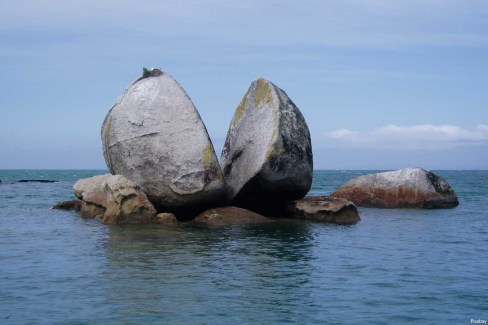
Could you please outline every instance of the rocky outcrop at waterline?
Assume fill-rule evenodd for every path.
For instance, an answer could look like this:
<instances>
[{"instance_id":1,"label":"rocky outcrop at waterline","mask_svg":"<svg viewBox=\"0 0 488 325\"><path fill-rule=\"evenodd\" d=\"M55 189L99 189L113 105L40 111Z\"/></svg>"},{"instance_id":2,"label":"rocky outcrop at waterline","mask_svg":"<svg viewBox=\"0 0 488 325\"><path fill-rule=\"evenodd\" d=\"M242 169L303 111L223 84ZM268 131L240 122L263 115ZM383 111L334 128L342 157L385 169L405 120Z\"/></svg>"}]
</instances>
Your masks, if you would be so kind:
<instances>
[{"instance_id":1,"label":"rocky outcrop at waterline","mask_svg":"<svg viewBox=\"0 0 488 325\"><path fill-rule=\"evenodd\" d=\"M439 208L451 208L456 206L460 203L454 191L448 183L441 177L431 172L421 168L408 168L400 170L360 176L349 181L330 195L333 197L347 199L362 207L393 208L424 208L428 209Z\"/></svg>"},{"instance_id":2,"label":"rocky outcrop at waterline","mask_svg":"<svg viewBox=\"0 0 488 325\"><path fill-rule=\"evenodd\" d=\"M311 141L308 127L302 114L285 92L272 83L261 78L253 82L237 108L232 119L222 153L221 164L225 179L230 191L230 199L239 206L249 207L276 202L281 202L303 198L311 187L313 167Z\"/></svg>"},{"instance_id":3,"label":"rocky outcrop at waterline","mask_svg":"<svg viewBox=\"0 0 488 325\"><path fill-rule=\"evenodd\" d=\"M302 219L339 224L353 224L358 222L361 220L356 206L351 202L347 200L338 198L334 198L326 196L310 196L303 199L289 202L286 205L285 216L289 218L298 219Z\"/></svg>"},{"instance_id":4,"label":"rocky outcrop at waterline","mask_svg":"<svg viewBox=\"0 0 488 325\"><path fill-rule=\"evenodd\" d=\"M145 75L132 84L109 111L102 126L102 141L105 160L111 173L123 175L140 186L152 204L161 210L169 211L190 210L198 211L224 202L227 196L227 190L217 158L203 121L189 97L177 81L167 74L157 69L145 70Z\"/></svg>"},{"instance_id":5,"label":"rocky outcrop at waterline","mask_svg":"<svg viewBox=\"0 0 488 325\"><path fill-rule=\"evenodd\" d=\"M273 221L266 217L251 211L241 208L230 206L226 207L213 208L208 210L202 213L193 220L193 222L215 227L218 226L240 225L251 224L256 224L269 223Z\"/></svg>"},{"instance_id":6,"label":"rocky outcrop at waterline","mask_svg":"<svg viewBox=\"0 0 488 325\"><path fill-rule=\"evenodd\" d=\"M53 209L63 210L70 211L80 212L82 204L82 201L80 200L68 200L66 201L62 201L55 204L52 208Z\"/></svg>"},{"instance_id":7,"label":"rocky outcrop at waterline","mask_svg":"<svg viewBox=\"0 0 488 325\"><path fill-rule=\"evenodd\" d=\"M54 208L80 210L81 214L98 219L107 224L134 223L150 223L172 225L195 219L196 223L221 224L252 223L260 219L251 213L274 218L280 217L346 224L357 223L360 219L356 206L391 208L444 208L458 205L457 195L445 180L431 172L419 168L361 176L347 183L329 197L304 197L311 188L313 167L311 139L306 121L297 107L284 91L271 82L261 78L253 82L235 111L229 128L219 165L205 126L192 102L184 90L172 77L158 69L144 70L144 74L126 90L109 111L103 123L101 132L104 158L112 175L99 176L95 179L81 180L75 184L74 193L81 201L64 202ZM249 209L246 213L236 207ZM224 207L230 203L235 207Z\"/></svg>"},{"instance_id":8,"label":"rocky outcrop at waterline","mask_svg":"<svg viewBox=\"0 0 488 325\"><path fill-rule=\"evenodd\" d=\"M123 224L146 223L155 223L156 211L138 185L130 181L123 176L107 174L80 180L74 184L73 189L75 196L81 200L81 205L80 212L82 216L99 219L103 224Z\"/></svg>"},{"instance_id":9,"label":"rocky outcrop at waterline","mask_svg":"<svg viewBox=\"0 0 488 325\"><path fill-rule=\"evenodd\" d=\"M166 213L160 213L156 215L156 222L159 224L170 226L178 224L178 221L176 217L177 216L172 213Z\"/></svg>"}]
</instances>

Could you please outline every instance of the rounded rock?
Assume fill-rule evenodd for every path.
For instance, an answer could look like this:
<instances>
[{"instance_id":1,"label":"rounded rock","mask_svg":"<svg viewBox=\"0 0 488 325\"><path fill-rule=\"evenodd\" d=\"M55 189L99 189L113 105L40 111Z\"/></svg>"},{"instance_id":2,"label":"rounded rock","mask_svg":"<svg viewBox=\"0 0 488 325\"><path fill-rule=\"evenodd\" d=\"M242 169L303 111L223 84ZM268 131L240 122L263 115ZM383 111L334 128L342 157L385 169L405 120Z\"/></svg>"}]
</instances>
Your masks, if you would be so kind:
<instances>
[{"instance_id":1,"label":"rounded rock","mask_svg":"<svg viewBox=\"0 0 488 325\"><path fill-rule=\"evenodd\" d=\"M401 170L365 175L357 177L349 181L332 194L331 197L342 198L352 201L358 206L365 207L388 208L451 208L456 206L460 203L454 191L448 183L441 177L431 172L421 168L407 168Z\"/></svg>"},{"instance_id":2,"label":"rounded rock","mask_svg":"<svg viewBox=\"0 0 488 325\"><path fill-rule=\"evenodd\" d=\"M313 169L311 139L308 127L302 114L285 92L267 80L260 78L252 83L235 112L226 139L221 158L221 164L225 179L230 189L230 197L239 205L257 205L263 202L292 200L304 197L311 187Z\"/></svg>"},{"instance_id":3,"label":"rounded rock","mask_svg":"<svg viewBox=\"0 0 488 325\"><path fill-rule=\"evenodd\" d=\"M184 90L172 77L157 69L149 71L129 87L108 113L102 127L102 137L104 156L110 173L123 175L140 185L150 201L160 210L168 211L209 205L223 200L226 195L226 188L218 161L206 129L197 110Z\"/></svg>"}]
</instances>

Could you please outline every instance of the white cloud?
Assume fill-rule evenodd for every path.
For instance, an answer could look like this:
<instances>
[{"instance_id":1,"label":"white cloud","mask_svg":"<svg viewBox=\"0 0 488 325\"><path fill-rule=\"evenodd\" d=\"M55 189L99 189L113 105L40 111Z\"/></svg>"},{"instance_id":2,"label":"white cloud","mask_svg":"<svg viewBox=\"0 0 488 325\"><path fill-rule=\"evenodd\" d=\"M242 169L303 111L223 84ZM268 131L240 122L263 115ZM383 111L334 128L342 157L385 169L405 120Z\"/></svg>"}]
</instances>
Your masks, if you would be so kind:
<instances>
[{"instance_id":1,"label":"white cloud","mask_svg":"<svg viewBox=\"0 0 488 325\"><path fill-rule=\"evenodd\" d=\"M427 149L446 149L465 146L482 145L488 143L488 125L481 124L471 129L467 129L454 125L437 125L427 124L408 126L400 126L392 124L368 131L355 131L347 129L340 129L325 133L314 137L314 145L321 147L348 147L378 149L402 149L406 150Z\"/></svg>"},{"instance_id":2,"label":"white cloud","mask_svg":"<svg viewBox=\"0 0 488 325\"><path fill-rule=\"evenodd\" d=\"M356 132L346 129L338 129L340 130L333 131L329 133L328 134L329 137L335 139L355 139L358 134L358 132Z\"/></svg>"}]
</instances>

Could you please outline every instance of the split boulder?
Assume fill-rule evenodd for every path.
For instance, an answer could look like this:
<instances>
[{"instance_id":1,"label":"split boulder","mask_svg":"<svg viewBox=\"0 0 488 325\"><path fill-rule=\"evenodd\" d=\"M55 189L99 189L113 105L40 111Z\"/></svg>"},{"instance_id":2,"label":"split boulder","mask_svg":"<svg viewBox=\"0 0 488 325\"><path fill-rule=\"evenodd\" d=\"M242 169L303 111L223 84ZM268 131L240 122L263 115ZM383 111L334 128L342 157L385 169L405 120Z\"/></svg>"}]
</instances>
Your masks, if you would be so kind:
<instances>
[{"instance_id":1,"label":"split boulder","mask_svg":"<svg viewBox=\"0 0 488 325\"><path fill-rule=\"evenodd\" d=\"M312 150L309 129L302 114L285 92L267 80L260 78L252 83L236 110L229 128L221 159L221 165L230 193L230 199L239 205L249 206L276 201L285 201L303 198L310 189L312 178Z\"/></svg>"},{"instance_id":2,"label":"split boulder","mask_svg":"<svg viewBox=\"0 0 488 325\"><path fill-rule=\"evenodd\" d=\"M152 69L130 86L110 110L104 121L102 128L102 137L104 156L111 174L120 174L139 184L150 201L160 210L167 211L212 205L225 199L227 192L219 164L204 124L191 100L181 86L169 75L157 69Z\"/></svg>"}]
</instances>

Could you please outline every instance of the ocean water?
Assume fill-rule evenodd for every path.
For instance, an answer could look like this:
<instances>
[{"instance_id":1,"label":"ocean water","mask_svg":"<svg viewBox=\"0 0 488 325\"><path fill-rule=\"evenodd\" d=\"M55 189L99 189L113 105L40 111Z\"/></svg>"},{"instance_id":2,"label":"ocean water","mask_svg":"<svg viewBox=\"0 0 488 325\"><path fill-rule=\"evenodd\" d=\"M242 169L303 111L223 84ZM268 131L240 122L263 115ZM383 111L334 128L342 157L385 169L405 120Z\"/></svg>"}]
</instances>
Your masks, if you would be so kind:
<instances>
[{"instance_id":1,"label":"ocean water","mask_svg":"<svg viewBox=\"0 0 488 325\"><path fill-rule=\"evenodd\" d=\"M218 229L184 226L172 228L140 226L105 226L94 220L80 218L76 213L52 210L51 206L58 201L72 198L71 187L77 179L104 173L104 171L0 171L0 324L321 324L470 324L472 319L488 319L488 171L437 171L455 188L460 200L460 207L446 210L388 210L360 208L361 222L351 227L303 221L286 221L256 226L234 226ZM328 194L351 178L370 171L316 171L310 194ZM56 183L16 183L21 179L51 179L61 181Z\"/></svg>"}]
</instances>

